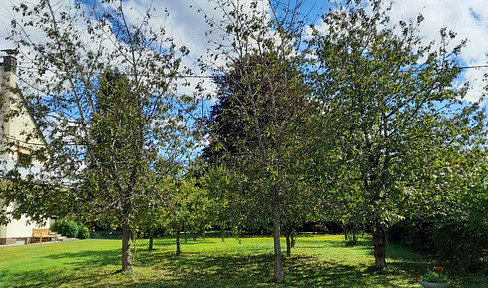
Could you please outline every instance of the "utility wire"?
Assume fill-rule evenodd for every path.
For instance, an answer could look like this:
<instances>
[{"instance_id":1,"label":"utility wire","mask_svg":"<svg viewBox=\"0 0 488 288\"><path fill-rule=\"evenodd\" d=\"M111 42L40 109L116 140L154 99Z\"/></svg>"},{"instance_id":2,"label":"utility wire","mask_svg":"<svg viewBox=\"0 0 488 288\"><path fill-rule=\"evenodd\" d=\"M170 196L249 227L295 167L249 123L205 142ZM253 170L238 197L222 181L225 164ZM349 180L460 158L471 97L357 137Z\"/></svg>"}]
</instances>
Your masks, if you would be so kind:
<instances>
[{"instance_id":1,"label":"utility wire","mask_svg":"<svg viewBox=\"0 0 488 288\"><path fill-rule=\"evenodd\" d=\"M210 75L177 75L177 77L190 78L214 78L214 76ZM20 66L16 66L16 68L18 68L28 70L40 70L40 68L30 67ZM65 72L59 69L55 69L49 68L51 69L46 69L46 71L51 71L55 70Z\"/></svg>"},{"instance_id":2,"label":"utility wire","mask_svg":"<svg viewBox=\"0 0 488 288\"><path fill-rule=\"evenodd\" d=\"M206 79L210 79L215 77L216 76L208 75L176 75L179 77L187 78ZM465 70L470 69L475 69L488 68L488 64L484 65L464 66L458 68ZM40 70L40 68L30 67L21 66L17 66L17 68L29 70ZM60 71L62 70L56 69L47 69L48 71L51 70L56 70Z\"/></svg>"},{"instance_id":3,"label":"utility wire","mask_svg":"<svg viewBox=\"0 0 488 288\"><path fill-rule=\"evenodd\" d=\"M488 68L488 65L475 65L471 66L467 66L459 67L462 69L473 69L484 68Z\"/></svg>"}]
</instances>

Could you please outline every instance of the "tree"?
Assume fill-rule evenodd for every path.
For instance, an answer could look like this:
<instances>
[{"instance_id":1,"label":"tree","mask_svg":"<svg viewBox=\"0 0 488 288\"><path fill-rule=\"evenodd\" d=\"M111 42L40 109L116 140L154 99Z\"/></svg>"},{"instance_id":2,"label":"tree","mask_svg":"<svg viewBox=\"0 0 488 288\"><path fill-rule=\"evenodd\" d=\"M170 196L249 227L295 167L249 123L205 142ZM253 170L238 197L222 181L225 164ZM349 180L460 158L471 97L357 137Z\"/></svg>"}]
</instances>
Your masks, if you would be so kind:
<instances>
[{"instance_id":1,"label":"tree","mask_svg":"<svg viewBox=\"0 0 488 288\"><path fill-rule=\"evenodd\" d=\"M65 7L44 0L35 5L21 4L13 8L24 16L13 23L12 38L18 46L18 51L30 51L20 55L20 61L31 60L30 64L37 69L19 71L19 78L25 83L24 98L46 139L47 147L43 152L44 170L31 178L42 189L26 190L23 197L37 199L38 205L22 213L51 213L57 215L72 215L110 223L122 227L122 271L131 272L130 252L133 223L140 223L148 204L161 198L153 177L155 163L162 157L173 163L181 163L195 141L189 120L193 108L192 97L176 97L173 84L180 70L181 57L188 52L183 46L180 50L166 35L164 27L151 27L150 10L137 21L131 22L125 14L123 1L105 1L102 5L104 12L92 11L80 2L73 7ZM37 42L29 37L30 28L44 36ZM25 201L18 197L17 202Z\"/></svg>"},{"instance_id":2,"label":"tree","mask_svg":"<svg viewBox=\"0 0 488 288\"><path fill-rule=\"evenodd\" d=\"M118 219L118 223L122 223L122 258L128 260L122 262L122 271L130 270L130 255L131 219L134 213L134 205L141 201L137 196L146 194L146 184L143 180L148 168L149 163L143 160L144 143L142 107L140 103L140 96L135 93L131 93L130 84L127 78L116 71L108 71L100 78L100 92L95 95L95 109L93 113L90 134L93 144L88 146L85 160L88 165L86 172L86 190L90 192L86 200L93 200L91 211L100 211L97 215L103 221L110 219ZM115 202L114 209L105 209L106 204Z\"/></svg>"},{"instance_id":3,"label":"tree","mask_svg":"<svg viewBox=\"0 0 488 288\"><path fill-rule=\"evenodd\" d=\"M176 235L176 254L178 257L181 253L181 246L180 244L181 232L186 233L188 227L192 228L194 233L205 225L208 218L208 210L209 202L206 194L207 190L200 187L201 186L197 179L190 173L184 173L182 174L175 174L161 182L161 187L165 192L164 194L168 195L166 200L162 207L163 211L160 215L163 226Z\"/></svg>"},{"instance_id":4,"label":"tree","mask_svg":"<svg viewBox=\"0 0 488 288\"><path fill-rule=\"evenodd\" d=\"M246 109L252 109L248 103L239 96L242 92L239 83L239 70L228 75L220 75L214 79L219 88L217 92L218 102L212 107L207 126L207 133L210 137L209 145L204 148L202 157L209 166L207 177L212 178L209 191L214 197L216 207L217 223L224 227L231 223L237 224L240 218L246 218L252 222L263 223L268 221L267 217L252 220L250 215L246 213L249 209L244 207L248 204L254 206L240 196L230 191L237 188L229 184L229 170L234 170L236 164L231 160L238 158L243 148L242 141L247 141L248 145L257 139L251 139L253 136L242 122L242 105L249 105ZM283 161L291 160L285 166L289 169L287 187L282 189L290 191L283 193L282 205L283 207L281 215L283 226L282 232L287 241L287 256L290 256L290 250L294 240L295 230L306 221L312 221L313 208L317 203L313 189L309 188L303 176L310 174L307 170L307 165L311 141L310 137L313 133L310 124L313 118L298 117L289 129L290 137L287 141L288 154ZM311 103L307 103L300 113L305 113ZM254 215L266 215L267 212L255 211ZM263 113L262 118L263 123L270 115ZM305 102L306 92L300 99ZM302 84L305 91L305 83Z\"/></svg>"},{"instance_id":5,"label":"tree","mask_svg":"<svg viewBox=\"0 0 488 288\"><path fill-rule=\"evenodd\" d=\"M284 17L265 10L266 1L251 1L248 7L232 1L224 1L221 7L227 18L224 23L210 23L222 28L232 50L225 50L228 46L220 45L215 55L220 54L226 67L211 67L219 71L224 71L219 83L219 90L222 100L215 110L216 121L212 122L210 147L207 151L218 150L212 154L228 168L235 169L239 180L239 190L234 192L246 199L244 204L254 215L258 215L265 222L271 220L273 224L274 258L274 282L283 282L283 273L280 241L282 213L287 199L292 199L296 192L290 183L292 165L296 150L296 139L301 138L299 122L306 110L308 91L300 70L301 56L292 54L299 46L299 22L295 19L297 7L289 7ZM270 9L275 12L275 6Z\"/></svg>"},{"instance_id":6,"label":"tree","mask_svg":"<svg viewBox=\"0 0 488 288\"><path fill-rule=\"evenodd\" d=\"M225 239L225 232L228 227L238 231L241 222L246 214L244 202L246 201L240 197L239 193L234 192L239 190L238 188L238 183L236 174L232 168L228 167L221 163L206 163L207 166L202 176L201 181L203 184L203 188L207 190L207 194L209 199L210 209L210 219L213 224L219 226L221 233L221 239L223 243Z\"/></svg>"},{"instance_id":7,"label":"tree","mask_svg":"<svg viewBox=\"0 0 488 288\"><path fill-rule=\"evenodd\" d=\"M316 58L314 77L315 98L323 105L320 113L328 123L333 123L327 131L323 131L323 138L335 140L337 159L333 164L345 167L347 172L337 184L346 180L360 191L361 206L367 226L373 235L375 263L377 270L385 268L385 236L389 225L413 212L415 204L442 193L442 189L433 191L433 178L441 174L447 155L457 155L469 145L476 145L472 140L482 129L483 114L478 108L478 104L462 102L467 86L458 87L454 83L460 72L456 58L464 42L449 51L448 44L455 37L454 33L440 29L440 44L430 43L424 46L418 32L422 16L408 23L402 21L397 25L392 25L380 1L363 2L358 0L346 7L340 7L323 16L325 30L314 29L310 48Z\"/></svg>"}]
</instances>

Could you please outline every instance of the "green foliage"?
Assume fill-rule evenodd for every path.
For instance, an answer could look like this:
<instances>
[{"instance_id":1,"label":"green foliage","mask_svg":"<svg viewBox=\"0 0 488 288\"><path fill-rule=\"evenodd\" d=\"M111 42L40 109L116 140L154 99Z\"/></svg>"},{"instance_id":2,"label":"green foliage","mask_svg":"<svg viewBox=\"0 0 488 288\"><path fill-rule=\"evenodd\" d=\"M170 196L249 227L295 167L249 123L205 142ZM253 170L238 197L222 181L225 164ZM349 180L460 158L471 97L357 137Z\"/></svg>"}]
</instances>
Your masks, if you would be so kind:
<instances>
[{"instance_id":1,"label":"green foliage","mask_svg":"<svg viewBox=\"0 0 488 288\"><path fill-rule=\"evenodd\" d=\"M126 2L104 1L97 8L101 15L95 19L85 11L85 5L41 0L38 4L19 4L13 9L25 15L18 22L14 22L11 38L20 50L25 49L32 52L30 64L38 69L19 69L18 78L24 85L22 93L25 103L46 139L45 144L38 152L44 169L30 169L31 175L24 177L18 173L11 175L12 189L21 188L23 193L9 193L9 200L18 203L18 212L33 216L46 215L71 215L87 222L112 224L123 229L123 271L130 271L130 242L132 225L142 227L145 218L154 219L155 203L162 203L158 180L152 169L161 158L173 160L187 159L199 135L193 129L196 124L193 113L196 103L192 96L178 97L174 90L178 85L173 85L179 73L188 74L185 68L180 69L181 57L188 53L188 49L177 47L166 33L165 27L154 27L149 19L154 10L148 10L137 23L131 22L124 12ZM22 32L24 25L39 30L41 40L34 40ZM35 132L25 131L27 137L34 137ZM23 61L27 54L19 54L19 62ZM33 188L22 186L26 181ZM168 170L157 171L164 175ZM34 91L29 87L39 87Z\"/></svg>"},{"instance_id":2,"label":"green foliage","mask_svg":"<svg viewBox=\"0 0 488 288\"><path fill-rule=\"evenodd\" d=\"M78 234L76 238L81 239L86 239L90 238L90 232L89 228L83 225L80 225Z\"/></svg>"},{"instance_id":3,"label":"green foliage","mask_svg":"<svg viewBox=\"0 0 488 288\"><path fill-rule=\"evenodd\" d=\"M428 211L424 212L420 211L416 216L403 222L392 231L391 235L414 248L435 253L441 261L448 263L454 270L476 272L486 270L486 263L481 259L485 256L484 252L488 247L487 241L488 237L488 200L486 196L486 167L487 163L485 153L476 149L471 149L466 151L456 160L456 164L449 175L448 185L444 185L446 197L439 198L437 205L433 206L435 212Z\"/></svg>"},{"instance_id":4,"label":"green foliage","mask_svg":"<svg viewBox=\"0 0 488 288\"><path fill-rule=\"evenodd\" d=\"M221 67L210 67L216 71L225 71L224 75L217 77L219 103L213 107L208 129L210 142L204 154L209 163L220 165L232 171L232 180L236 181L231 190L218 189L216 197L218 205L225 205L225 199L237 198L241 214L236 226L251 220L254 227L264 227L269 223L273 223L273 229L275 253L274 276L276 282L283 282L279 237L282 231L288 235L309 216L313 201L309 194L310 190L305 187L303 173L306 154L307 137L303 137L308 126L304 124L309 106L308 98L310 90L306 82L301 66L304 62L304 56L295 52L299 49L302 24L295 13L299 6L280 1L268 11L254 8L259 7L260 1L239 2L231 1L215 1L216 5L226 14L225 21L209 20L211 26L217 24L225 33L225 38L230 40L232 49L228 50L228 45L219 45L218 51L210 51L210 57L222 57L225 61ZM221 225L227 225L220 216ZM222 192L232 194L222 197Z\"/></svg>"},{"instance_id":5,"label":"green foliage","mask_svg":"<svg viewBox=\"0 0 488 288\"><path fill-rule=\"evenodd\" d=\"M52 230L57 232L60 234L69 238L75 238L79 235L80 228L77 223L73 220L69 219L60 219L51 226Z\"/></svg>"},{"instance_id":6,"label":"green foliage","mask_svg":"<svg viewBox=\"0 0 488 288\"><path fill-rule=\"evenodd\" d=\"M486 226L471 226L467 223L461 220L448 217L435 226L432 236L432 240L435 246L436 252L440 259L447 262L451 266L462 271L476 272L481 268L482 264L481 260L483 256L483 249L487 247L486 240Z\"/></svg>"},{"instance_id":7,"label":"green foliage","mask_svg":"<svg viewBox=\"0 0 488 288\"><path fill-rule=\"evenodd\" d=\"M436 266L436 267L420 276L420 280L422 281L436 283L449 283L453 282L443 273L442 274L443 267Z\"/></svg>"},{"instance_id":8,"label":"green foliage","mask_svg":"<svg viewBox=\"0 0 488 288\"><path fill-rule=\"evenodd\" d=\"M460 215L449 215L441 216L429 218L415 218L404 221L395 225L390 229L389 234L390 239L400 242L415 250L435 254L439 260L445 263L449 263L450 267L459 271L479 272L486 268L486 263L482 261L484 254L484 250L487 249L487 226L478 221L470 222L465 219Z\"/></svg>"},{"instance_id":9,"label":"green foliage","mask_svg":"<svg viewBox=\"0 0 488 288\"><path fill-rule=\"evenodd\" d=\"M156 215L159 219L155 222L166 230L166 234L177 236L177 254L181 253L179 237L183 233L191 232L195 238L197 234L203 234L205 230L210 228L211 221L210 219L212 204L207 195L208 190L203 188L204 184L203 179L197 179L193 174L193 170L187 173L183 174L186 169L182 169L180 173L170 174L162 176L160 183L161 192L166 196L164 202L160 204L160 209Z\"/></svg>"},{"instance_id":10,"label":"green foliage","mask_svg":"<svg viewBox=\"0 0 488 288\"><path fill-rule=\"evenodd\" d=\"M435 218L425 218L415 217L410 219L406 219L394 224L389 230L388 236L390 240L395 242L400 243L410 248L419 251L430 253L434 253L435 249L434 244L432 240L432 230L435 222Z\"/></svg>"},{"instance_id":11,"label":"green foliage","mask_svg":"<svg viewBox=\"0 0 488 288\"><path fill-rule=\"evenodd\" d=\"M374 234L379 270L386 264L381 259L385 232L392 224L412 215L444 210L451 204L449 198L454 197L456 181L462 181L465 167L460 160L466 146L475 149L483 144L485 115L478 103L461 102L468 88L454 84L460 72L456 57L463 45L463 40L450 52L447 47L451 46L455 35L441 28L439 42L424 45L419 32L423 17L419 16L416 21L391 23L382 1L371 1L367 10L361 1L350 2L346 7L331 11L323 17L326 29L314 29L309 48L316 57L311 73L314 80L314 95L322 107L319 111L324 126L320 133L326 157L321 157L323 174L332 176L332 192L327 203L338 210L339 219L362 221Z\"/></svg>"},{"instance_id":12,"label":"green foliage","mask_svg":"<svg viewBox=\"0 0 488 288\"><path fill-rule=\"evenodd\" d=\"M141 234L165 227L170 235L188 231L199 233L215 224L225 228L269 231L273 222L277 282L282 282L279 234L289 239L303 222L320 219L331 219L341 223L345 229L365 226L373 232L378 269L384 267L385 232L393 223L410 218L403 230L407 235L406 241L418 247L436 251L441 259L463 269L478 270L487 241L488 205L486 155L483 150L486 133L484 112L480 104L463 102L468 86L455 85L461 71L456 58L465 42L461 41L449 52L456 35L441 28L439 43L422 44L420 29L423 16L408 22L391 23L382 1L364 1L356 0L323 15L324 31L313 26L306 57L302 56L301 21L296 22L296 9L282 9L278 0L276 18L258 8L258 2L214 1L226 15L223 21L207 18L213 31L219 24L230 44L216 43L218 48L209 52L215 62L201 64L220 75L216 78L218 103L211 111L207 129L209 145L203 152L208 166L195 173L184 159L189 159L200 134L194 129L196 103L192 97L180 97L173 89L186 48L178 49L162 29L149 28L150 11L135 25L125 20L124 1L102 1L106 11L96 21L84 13L81 5L67 9L49 1L41 1L36 5L21 4L13 9L24 15L14 26L11 37L18 47L33 53L19 55L21 61L28 61L37 69L21 69L17 76L28 88L22 91L23 99L46 138L46 147L33 152L33 160L42 160L44 167L39 173L23 176L17 170L9 174L1 196L7 204L16 203L12 216L28 215L37 221L47 214L66 215L123 228L123 270L129 270L131 229ZM86 226L74 234L74 223L63 219L52 228L63 234L86 236ZM30 26L45 34L34 43L21 26ZM112 46L113 50L105 50L108 31L114 31ZM26 131L27 139L40 136ZM425 222L412 222L412 214Z\"/></svg>"}]
</instances>

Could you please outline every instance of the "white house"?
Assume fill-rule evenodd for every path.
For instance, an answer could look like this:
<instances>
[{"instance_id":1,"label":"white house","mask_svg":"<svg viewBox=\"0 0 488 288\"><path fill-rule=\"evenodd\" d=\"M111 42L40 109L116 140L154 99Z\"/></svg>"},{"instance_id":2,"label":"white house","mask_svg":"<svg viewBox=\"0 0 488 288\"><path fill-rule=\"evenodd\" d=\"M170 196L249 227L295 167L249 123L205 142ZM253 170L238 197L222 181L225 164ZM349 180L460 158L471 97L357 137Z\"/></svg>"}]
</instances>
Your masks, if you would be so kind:
<instances>
[{"instance_id":1,"label":"white house","mask_svg":"<svg viewBox=\"0 0 488 288\"><path fill-rule=\"evenodd\" d=\"M31 114L25 109L19 109L21 104L21 96L8 88L16 88L16 59L11 50L5 50L0 63L0 133L0 151L4 150L4 144L8 142L15 144L11 152L0 154L0 177L4 175L6 171L13 169L16 163L23 167L24 173L30 170L37 170L41 169L41 163L35 160L31 156L31 152L45 144L41 136L36 139L29 139L28 142L24 131L36 131L37 127ZM23 244L28 243L32 233L32 228L48 228L54 219L50 219L42 226L27 223L28 218L24 216L20 219L10 219L9 225L0 225L0 245ZM21 113L5 122L5 116L13 109ZM0 197L0 210L12 211L13 206L5 207Z\"/></svg>"}]
</instances>

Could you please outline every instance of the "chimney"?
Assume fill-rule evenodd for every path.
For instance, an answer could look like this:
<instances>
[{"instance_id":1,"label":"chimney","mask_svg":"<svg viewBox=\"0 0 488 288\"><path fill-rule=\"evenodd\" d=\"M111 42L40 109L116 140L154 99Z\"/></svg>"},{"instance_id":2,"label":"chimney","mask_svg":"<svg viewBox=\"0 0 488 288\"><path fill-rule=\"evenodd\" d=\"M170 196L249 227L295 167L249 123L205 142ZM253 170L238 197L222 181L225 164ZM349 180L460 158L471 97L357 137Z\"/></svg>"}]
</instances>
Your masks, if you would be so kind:
<instances>
[{"instance_id":1,"label":"chimney","mask_svg":"<svg viewBox=\"0 0 488 288\"><path fill-rule=\"evenodd\" d=\"M7 49L3 50L0 50L8 55L4 56L3 55L3 60L4 72L10 72L15 73L16 71L17 60L14 55L17 54L17 51L13 49Z\"/></svg>"}]
</instances>

